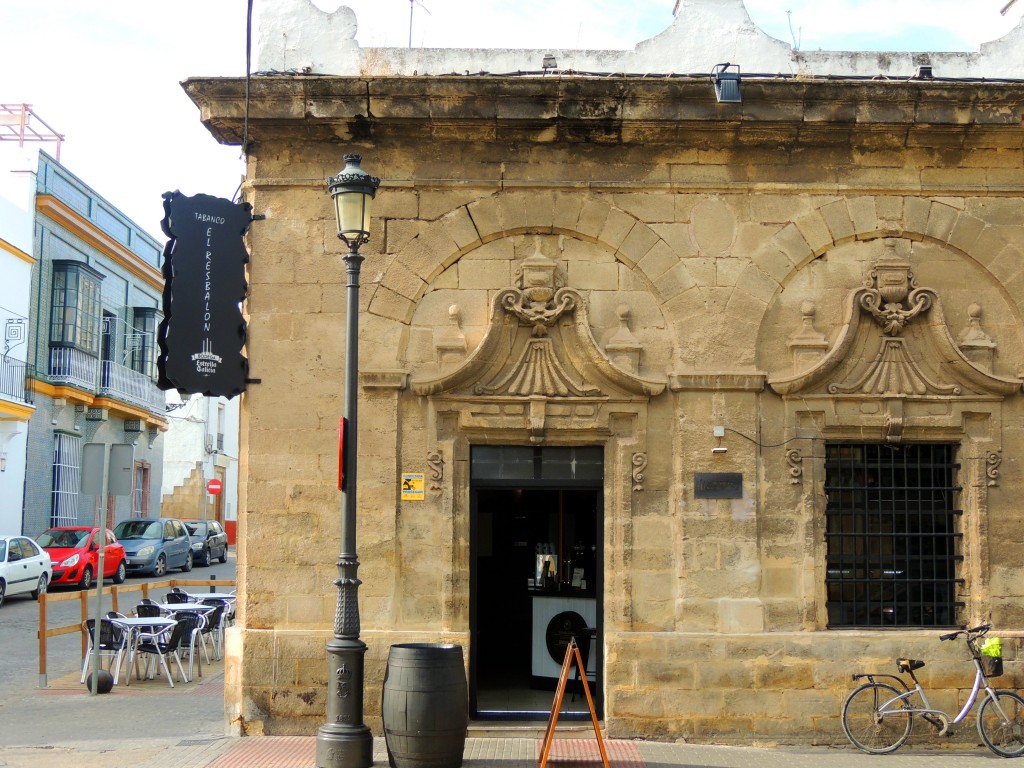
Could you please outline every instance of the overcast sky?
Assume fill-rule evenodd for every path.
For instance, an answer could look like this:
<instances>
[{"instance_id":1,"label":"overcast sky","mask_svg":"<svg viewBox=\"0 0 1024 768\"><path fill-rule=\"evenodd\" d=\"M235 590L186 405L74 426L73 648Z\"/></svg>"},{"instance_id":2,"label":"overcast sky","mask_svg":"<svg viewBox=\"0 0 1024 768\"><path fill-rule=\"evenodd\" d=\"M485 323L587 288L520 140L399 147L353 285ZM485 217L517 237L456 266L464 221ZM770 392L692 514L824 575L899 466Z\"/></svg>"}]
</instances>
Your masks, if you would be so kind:
<instances>
[{"instance_id":1,"label":"overcast sky","mask_svg":"<svg viewBox=\"0 0 1024 768\"><path fill-rule=\"evenodd\" d=\"M244 76L246 0L0 0L0 103L30 103L41 118L66 137L60 159L75 174L160 240L161 193L177 189L188 195L201 192L228 198L234 196L244 170L237 147L220 147L199 122L198 111L178 84L188 76ZM1008 0L745 0L752 19L770 35L806 50L879 50L976 51L981 42L1001 37L1020 21L1024 1L1019 0L1004 17L999 12ZM631 49L638 42L658 34L671 23L674 0L412 0L413 46ZM365 47L409 45L410 0L313 0L326 11L345 3L354 9L358 20L357 40Z\"/></svg>"}]
</instances>

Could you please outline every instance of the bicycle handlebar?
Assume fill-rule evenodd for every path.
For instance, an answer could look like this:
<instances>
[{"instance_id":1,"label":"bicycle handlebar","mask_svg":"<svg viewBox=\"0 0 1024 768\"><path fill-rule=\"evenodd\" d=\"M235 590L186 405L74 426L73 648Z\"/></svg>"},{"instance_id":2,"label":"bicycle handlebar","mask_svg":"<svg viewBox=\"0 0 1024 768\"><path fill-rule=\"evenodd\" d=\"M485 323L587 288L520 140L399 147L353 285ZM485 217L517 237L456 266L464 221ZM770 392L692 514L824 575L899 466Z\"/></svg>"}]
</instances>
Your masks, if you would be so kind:
<instances>
[{"instance_id":1,"label":"bicycle handlebar","mask_svg":"<svg viewBox=\"0 0 1024 768\"><path fill-rule=\"evenodd\" d=\"M992 629L992 625L987 623L973 628L965 629L942 635L940 635L940 640L942 641L954 639L962 635L975 636L983 635Z\"/></svg>"}]
</instances>

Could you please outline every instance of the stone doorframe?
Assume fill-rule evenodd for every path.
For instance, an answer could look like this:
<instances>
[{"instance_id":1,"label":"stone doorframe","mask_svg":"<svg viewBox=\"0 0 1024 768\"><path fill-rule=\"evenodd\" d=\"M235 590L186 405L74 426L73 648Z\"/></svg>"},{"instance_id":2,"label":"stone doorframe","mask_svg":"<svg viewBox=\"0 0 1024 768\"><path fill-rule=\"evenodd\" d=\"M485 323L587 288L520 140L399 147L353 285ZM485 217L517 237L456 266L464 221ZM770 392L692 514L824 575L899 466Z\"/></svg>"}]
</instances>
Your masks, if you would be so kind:
<instances>
[{"instance_id":1,"label":"stone doorframe","mask_svg":"<svg viewBox=\"0 0 1024 768\"><path fill-rule=\"evenodd\" d=\"M603 517L604 588L602 622L606 639L610 631L627 629L616 617L630 616L630 579L626 565L630 548L635 495L642 490L641 463L646 463L645 437L647 426L647 402L556 402L536 397L527 402L489 397L472 398L430 396L428 402L426 433L435 441L428 457L427 487L439 495L439 512L450 530L451 578L445 582L445 626L468 634L470 582L470 450L473 445L537 445L530 438L529 424L531 409L546 408L551 415L544 446L604 446Z\"/></svg>"}]
</instances>

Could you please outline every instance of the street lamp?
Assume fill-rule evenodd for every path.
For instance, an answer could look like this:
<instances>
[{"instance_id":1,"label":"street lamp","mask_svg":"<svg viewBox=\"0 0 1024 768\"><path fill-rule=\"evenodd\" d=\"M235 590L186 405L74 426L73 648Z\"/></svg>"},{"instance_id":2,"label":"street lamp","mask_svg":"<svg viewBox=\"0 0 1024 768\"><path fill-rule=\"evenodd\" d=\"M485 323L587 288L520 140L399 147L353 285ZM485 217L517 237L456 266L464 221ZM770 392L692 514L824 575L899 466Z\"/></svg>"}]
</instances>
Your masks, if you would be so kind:
<instances>
[{"instance_id":1,"label":"street lamp","mask_svg":"<svg viewBox=\"0 0 1024 768\"><path fill-rule=\"evenodd\" d=\"M338 175L328 179L327 184L335 206L338 236L350 250L344 257L348 276L346 296L346 346L344 376L344 399L343 470L341 524L341 550L338 558L337 599L333 638L327 645L328 679L327 722L317 730L316 763L318 768L366 768L372 765L372 732L363 722L363 693L365 645L359 638L360 626L358 603L358 561L356 550L357 430L359 272L364 257L358 252L361 245L369 240L370 204L381 181L360 168L360 155L345 155L346 166Z\"/></svg>"}]
</instances>

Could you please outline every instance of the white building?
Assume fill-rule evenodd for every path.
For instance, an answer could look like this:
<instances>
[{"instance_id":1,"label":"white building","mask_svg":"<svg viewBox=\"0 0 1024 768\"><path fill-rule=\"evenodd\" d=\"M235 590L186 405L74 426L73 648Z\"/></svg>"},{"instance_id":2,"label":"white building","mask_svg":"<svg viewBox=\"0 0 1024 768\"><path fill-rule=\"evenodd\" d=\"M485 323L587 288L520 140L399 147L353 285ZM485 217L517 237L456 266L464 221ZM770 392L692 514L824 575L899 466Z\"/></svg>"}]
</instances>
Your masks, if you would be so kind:
<instances>
[{"instance_id":1,"label":"white building","mask_svg":"<svg viewBox=\"0 0 1024 768\"><path fill-rule=\"evenodd\" d=\"M167 394L172 410L168 413L169 429L165 436L161 514L188 519L217 519L223 523L232 544L236 538L239 414L239 400L195 395L182 397L172 391ZM221 491L214 495L207 490L211 480L220 480Z\"/></svg>"},{"instance_id":2,"label":"white building","mask_svg":"<svg viewBox=\"0 0 1024 768\"><path fill-rule=\"evenodd\" d=\"M25 483L27 424L34 410L31 393L26 386L26 355L28 334L31 275L35 259L32 255L35 152L27 153L13 145L0 145L0 270L0 325L3 331L0 353L0 500L0 535L23 533L22 516Z\"/></svg>"}]
</instances>

